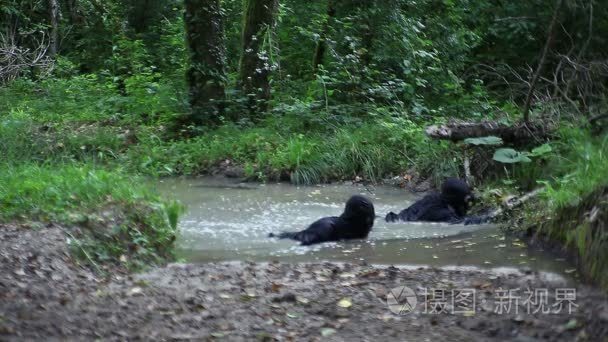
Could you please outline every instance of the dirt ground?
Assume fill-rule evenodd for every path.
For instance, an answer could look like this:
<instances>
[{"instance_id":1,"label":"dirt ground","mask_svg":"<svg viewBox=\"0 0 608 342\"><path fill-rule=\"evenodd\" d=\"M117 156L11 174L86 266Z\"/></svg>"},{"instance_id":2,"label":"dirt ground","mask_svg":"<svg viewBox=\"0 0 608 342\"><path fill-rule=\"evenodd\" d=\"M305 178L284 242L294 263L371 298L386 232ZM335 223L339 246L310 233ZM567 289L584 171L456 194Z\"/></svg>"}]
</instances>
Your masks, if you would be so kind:
<instances>
[{"instance_id":1,"label":"dirt ground","mask_svg":"<svg viewBox=\"0 0 608 342\"><path fill-rule=\"evenodd\" d=\"M50 226L35 230L15 225L0 225L0 341L49 340L129 340L326 341L514 341L561 340L608 341L608 298L598 290L579 284L568 284L562 279L532 272L466 269L403 268L359 264L313 263L300 264L239 262L207 264L175 264L130 276L115 271L110 277L100 278L87 268L78 265L70 258L65 235L61 228ZM571 289L576 290L571 314L564 301L560 311L558 297ZM531 305L523 291L528 288L537 289L540 294ZM515 290L510 300L500 298L503 290ZM404 299L419 302L410 313ZM400 289L404 285L416 293L413 298ZM475 298L475 307L473 312L471 302L462 298ZM547 289L548 297L542 297L543 289ZM549 299L545 307L541 298ZM548 307L552 313L540 312ZM392 313L404 308L402 314ZM436 296L424 295L425 291Z\"/></svg>"}]
</instances>

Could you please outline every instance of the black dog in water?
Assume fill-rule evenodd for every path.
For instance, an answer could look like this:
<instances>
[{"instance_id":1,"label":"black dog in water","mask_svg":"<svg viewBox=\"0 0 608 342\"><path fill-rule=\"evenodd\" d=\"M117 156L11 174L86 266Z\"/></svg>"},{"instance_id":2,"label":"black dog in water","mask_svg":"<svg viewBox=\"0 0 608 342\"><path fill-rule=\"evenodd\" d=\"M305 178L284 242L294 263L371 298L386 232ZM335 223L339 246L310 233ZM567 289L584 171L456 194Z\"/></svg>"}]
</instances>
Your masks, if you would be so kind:
<instances>
[{"instance_id":1,"label":"black dog in water","mask_svg":"<svg viewBox=\"0 0 608 342\"><path fill-rule=\"evenodd\" d=\"M302 245L309 245L324 242L351 239L362 239L367 237L373 225L376 216L372 202L364 196L356 195L347 200L344 212L340 216L326 217L320 219L312 223L307 229L297 232L283 232L277 235L271 233L269 237L277 237L280 239L291 239L300 241Z\"/></svg>"},{"instance_id":2,"label":"black dog in water","mask_svg":"<svg viewBox=\"0 0 608 342\"><path fill-rule=\"evenodd\" d=\"M451 223L478 224L489 220L484 217L466 216L466 213L469 208L469 202L476 199L467 183L459 179L453 178L448 178L443 184L441 188L441 193L433 193L426 196L409 207L403 210L398 215L391 211L385 218L386 222L405 221L446 222Z\"/></svg>"}]
</instances>

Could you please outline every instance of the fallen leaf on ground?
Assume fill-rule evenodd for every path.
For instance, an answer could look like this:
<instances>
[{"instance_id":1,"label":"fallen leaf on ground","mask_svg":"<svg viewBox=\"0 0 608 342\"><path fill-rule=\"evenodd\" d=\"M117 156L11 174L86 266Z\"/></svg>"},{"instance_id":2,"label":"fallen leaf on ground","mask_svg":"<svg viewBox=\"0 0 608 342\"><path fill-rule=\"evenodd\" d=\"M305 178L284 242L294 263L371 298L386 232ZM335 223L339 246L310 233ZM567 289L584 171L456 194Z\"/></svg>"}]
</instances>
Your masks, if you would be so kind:
<instances>
[{"instance_id":1,"label":"fallen leaf on ground","mask_svg":"<svg viewBox=\"0 0 608 342\"><path fill-rule=\"evenodd\" d=\"M352 302L350 298L342 298L338 303L338 305L339 307L348 308L352 306Z\"/></svg>"},{"instance_id":2,"label":"fallen leaf on ground","mask_svg":"<svg viewBox=\"0 0 608 342\"><path fill-rule=\"evenodd\" d=\"M278 293L283 286L283 284L275 283L273 282L270 287L270 291L273 292Z\"/></svg>"},{"instance_id":3,"label":"fallen leaf on ground","mask_svg":"<svg viewBox=\"0 0 608 342\"><path fill-rule=\"evenodd\" d=\"M577 329L579 325L577 320L575 319L571 319L562 327L567 330L572 330Z\"/></svg>"},{"instance_id":4,"label":"fallen leaf on ground","mask_svg":"<svg viewBox=\"0 0 608 342\"><path fill-rule=\"evenodd\" d=\"M128 291L128 295L131 296L133 296L141 294L143 291L141 287L133 287Z\"/></svg>"},{"instance_id":5,"label":"fallen leaf on ground","mask_svg":"<svg viewBox=\"0 0 608 342\"><path fill-rule=\"evenodd\" d=\"M296 296L297 303L298 302L304 304L308 304L310 301L306 298L298 296Z\"/></svg>"},{"instance_id":6,"label":"fallen leaf on ground","mask_svg":"<svg viewBox=\"0 0 608 342\"><path fill-rule=\"evenodd\" d=\"M321 336L326 337L330 336L336 333L336 330L331 328L325 328L321 329Z\"/></svg>"}]
</instances>

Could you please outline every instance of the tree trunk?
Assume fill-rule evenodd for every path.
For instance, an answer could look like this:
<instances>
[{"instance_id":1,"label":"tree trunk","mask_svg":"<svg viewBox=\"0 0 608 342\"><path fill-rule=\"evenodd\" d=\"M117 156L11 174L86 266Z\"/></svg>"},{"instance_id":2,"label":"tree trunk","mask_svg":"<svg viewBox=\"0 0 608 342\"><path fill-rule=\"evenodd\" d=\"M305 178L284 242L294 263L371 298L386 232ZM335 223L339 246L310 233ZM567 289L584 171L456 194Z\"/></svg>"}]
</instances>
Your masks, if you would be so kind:
<instances>
[{"instance_id":1,"label":"tree trunk","mask_svg":"<svg viewBox=\"0 0 608 342\"><path fill-rule=\"evenodd\" d=\"M321 33L319 39L316 44L315 53L313 57L313 72L317 72L318 66L323 64L323 62L326 50L327 44L326 42L328 33L329 25L330 20L335 16L336 12L334 4L334 0L328 0L327 7L327 17L323 25Z\"/></svg>"},{"instance_id":2,"label":"tree trunk","mask_svg":"<svg viewBox=\"0 0 608 342\"><path fill-rule=\"evenodd\" d=\"M57 53L58 49L58 33L60 14L59 8L59 4L58 0L49 0L48 5L49 15L51 27L49 42L49 57L54 58Z\"/></svg>"},{"instance_id":3,"label":"tree trunk","mask_svg":"<svg viewBox=\"0 0 608 342\"><path fill-rule=\"evenodd\" d=\"M225 39L223 29L223 20L220 5L220 0L185 0L185 17L186 37L190 58L190 65L187 72L187 80L189 88L189 100L191 108L191 112L187 121L192 124L199 125L211 125L220 124L224 109L226 76L225 78L225 62L226 58Z\"/></svg>"},{"instance_id":4,"label":"tree trunk","mask_svg":"<svg viewBox=\"0 0 608 342\"><path fill-rule=\"evenodd\" d=\"M426 128L426 134L430 137L435 139L448 140L455 142L462 141L468 138L475 138L489 136L495 136L500 138L507 144L515 146L524 145L532 141L543 140L556 128L546 124L533 122L510 125L488 121L482 122L464 122L450 123L446 125L440 126L433 125Z\"/></svg>"},{"instance_id":5,"label":"tree trunk","mask_svg":"<svg viewBox=\"0 0 608 342\"><path fill-rule=\"evenodd\" d=\"M240 85L243 91L249 98L248 105L252 116L258 116L267 109L267 102L270 98L270 73L271 69L270 52L271 46L269 46L268 39L273 33L275 24L275 17L278 7L278 0L247 0L244 16L244 21L242 35L242 55L240 61Z\"/></svg>"}]
</instances>

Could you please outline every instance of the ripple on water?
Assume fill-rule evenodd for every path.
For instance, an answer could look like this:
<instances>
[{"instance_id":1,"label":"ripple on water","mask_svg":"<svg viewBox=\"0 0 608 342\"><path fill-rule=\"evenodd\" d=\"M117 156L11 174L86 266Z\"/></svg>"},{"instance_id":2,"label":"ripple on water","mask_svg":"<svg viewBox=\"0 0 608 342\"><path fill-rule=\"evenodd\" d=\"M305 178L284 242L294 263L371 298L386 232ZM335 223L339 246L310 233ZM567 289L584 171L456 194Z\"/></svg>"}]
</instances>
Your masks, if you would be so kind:
<instances>
[{"instance_id":1,"label":"ripple on water","mask_svg":"<svg viewBox=\"0 0 608 342\"><path fill-rule=\"evenodd\" d=\"M319 260L355 261L364 260L374 263L387 264L420 264L436 266L453 265L472 265L486 267L527 267L552 271L562 271L567 268L563 261L555 261L553 257L540 251L530 250L520 243L511 243L493 225L473 225L469 226L414 222L389 224L378 218L368 239L334 243L326 243L313 246L300 246L293 241L268 238L269 233L301 230L320 217L340 215L345 202L353 194L362 194L373 200L377 214L383 216L390 211L400 211L422 196L393 187L375 187L372 195L364 187L345 185L330 185L307 187L299 187L283 184L272 184L260 185L257 189L221 188L226 180L208 179L167 179L159 185L160 190L177 198L187 206L188 210L180 222L180 233L178 247L183 257L189 261L258 260L314 261Z\"/></svg>"}]
</instances>

